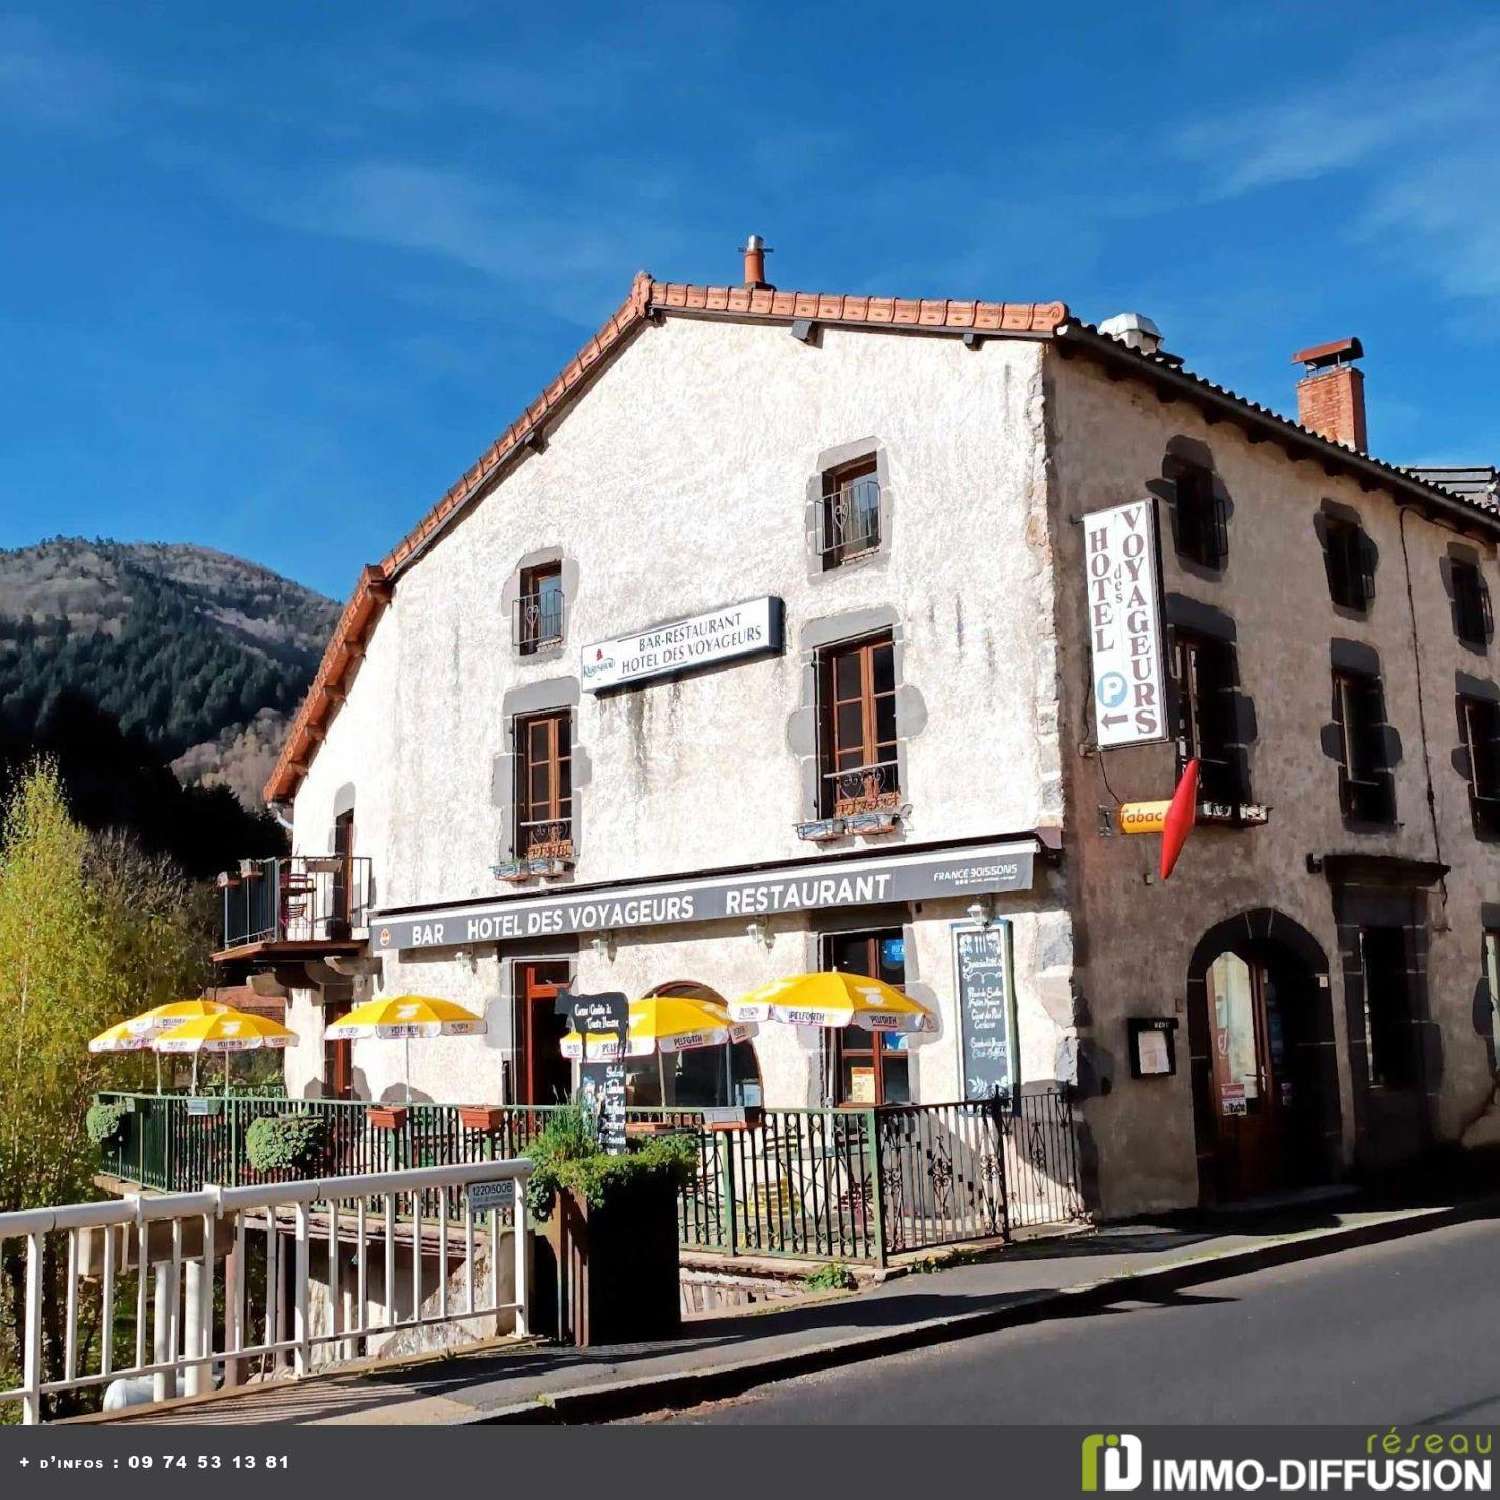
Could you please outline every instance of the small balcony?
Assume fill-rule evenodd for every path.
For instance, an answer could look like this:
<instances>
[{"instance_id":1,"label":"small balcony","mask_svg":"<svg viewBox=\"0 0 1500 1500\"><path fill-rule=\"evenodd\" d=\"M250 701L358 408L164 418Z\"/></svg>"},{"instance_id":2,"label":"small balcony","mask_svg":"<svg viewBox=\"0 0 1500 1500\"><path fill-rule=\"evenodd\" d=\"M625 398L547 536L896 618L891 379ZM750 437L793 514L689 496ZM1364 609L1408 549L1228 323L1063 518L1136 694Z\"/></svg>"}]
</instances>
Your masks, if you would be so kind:
<instances>
[{"instance_id":1,"label":"small balcony","mask_svg":"<svg viewBox=\"0 0 1500 1500\"><path fill-rule=\"evenodd\" d=\"M218 962L261 957L304 957L357 953L365 946L358 933L367 926L371 889L370 859L336 854L299 855L275 859L247 859L217 878L221 899L221 949L212 956Z\"/></svg>"}]
</instances>

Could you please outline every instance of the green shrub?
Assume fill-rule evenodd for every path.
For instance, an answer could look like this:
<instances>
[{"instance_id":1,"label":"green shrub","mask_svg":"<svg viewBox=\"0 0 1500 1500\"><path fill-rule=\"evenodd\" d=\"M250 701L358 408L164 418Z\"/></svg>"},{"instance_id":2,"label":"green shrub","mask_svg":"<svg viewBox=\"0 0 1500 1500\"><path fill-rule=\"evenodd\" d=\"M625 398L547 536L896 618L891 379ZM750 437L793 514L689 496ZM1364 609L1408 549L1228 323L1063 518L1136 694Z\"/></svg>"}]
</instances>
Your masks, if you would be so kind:
<instances>
[{"instance_id":1,"label":"green shrub","mask_svg":"<svg viewBox=\"0 0 1500 1500\"><path fill-rule=\"evenodd\" d=\"M811 1290L851 1290L857 1287L857 1280L849 1268L841 1262L836 1261L825 1265L804 1278L805 1283Z\"/></svg>"},{"instance_id":2,"label":"green shrub","mask_svg":"<svg viewBox=\"0 0 1500 1500\"><path fill-rule=\"evenodd\" d=\"M289 1113L275 1116L262 1116L253 1121L246 1132L245 1141L246 1156L251 1166L258 1171L290 1170L299 1173L311 1172L321 1164L327 1148L327 1127L324 1119L309 1113Z\"/></svg>"},{"instance_id":3,"label":"green shrub","mask_svg":"<svg viewBox=\"0 0 1500 1500\"><path fill-rule=\"evenodd\" d=\"M594 1208L603 1206L614 1193L654 1179L670 1182L675 1191L692 1181L697 1169L698 1147L694 1137L684 1134L655 1137L621 1155L608 1155L600 1149L593 1121L581 1107L573 1106L558 1112L525 1151L534 1168L526 1190L528 1208L537 1221L549 1218L557 1193L565 1188Z\"/></svg>"},{"instance_id":4,"label":"green shrub","mask_svg":"<svg viewBox=\"0 0 1500 1500\"><path fill-rule=\"evenodd\" d=\"M130 1109L127 1101L97 1101L88 1108L85 1117L85 1130L91 1142L96 1146L101 1147L112 1141L118 1136L124 1118Z\"/></svg>"}]
</instances>

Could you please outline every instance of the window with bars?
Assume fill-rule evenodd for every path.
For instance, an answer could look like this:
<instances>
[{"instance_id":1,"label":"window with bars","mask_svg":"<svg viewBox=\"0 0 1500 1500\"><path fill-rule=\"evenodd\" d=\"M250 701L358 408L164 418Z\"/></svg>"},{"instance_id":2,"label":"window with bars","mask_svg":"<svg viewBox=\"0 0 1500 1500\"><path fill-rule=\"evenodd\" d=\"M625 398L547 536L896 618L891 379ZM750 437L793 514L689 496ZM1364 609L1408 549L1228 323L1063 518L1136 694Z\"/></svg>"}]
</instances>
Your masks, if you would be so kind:
<instances>
[{"instance_id":1,"label":"window with bars","mask_svg":"<svg viewBox=\"0 0 1500 1500\"><path fill-rule=\"evenodd\" d=\"M1331 599L1335 605L1363 612L1369 608L1374 596L1374 548L1363 528L1356 521L1328 518L1325 537L1325 562Z\"/></svg>"},{"instance_id":2,"label":"window with bars","mask_svg":"<svg viewBox=\"0 0 1500 1500\"><path fill-rule=\"evenodd\" d=\"M1455 560L1451 564L1451 575L1454 630L1460 641L1481 650L1486 649L1493 632L1492 612L1489 591L1477 563Z\"/></svg>"},{"instance_id":3,"label":"window with bars","mask_svg":"<svg viewBox=\"0 0 1500 1500\"><path fill-rule=\"evenodd\" d=\"M564 611L561 564L554 562L522 570L517 610L515 636L520 655L532 655L544 647L559 644L563 641Z\"/></svg>"},{"instance_id":4,"label":"window with bars","mask_svg":"<svg viewBox=\"0 0 1500 1500\"><path fill-rule=\"evenodd\" d=\"M1235 649L1231 643L1178 628L1173 631L1173 667L1177 705L1178 774L1193 758L1199 761L1199 801L1234 806L1251 800L1242 746L1238 742L1236 704L1237 698Z\"/></svg>"},{"instance_id":5,"label":"window with bars","mask_svg":"<svg viewBox=\"0 0 1500 1500\"><path fill-rule=\"evenodd\" d=\"M1339 732L1340 754L1339 786L1341 807L1345 817L1362 823L1393 824L1396 816L1393 772L1387 763L1383 688L1379 676L1346 670L1333 671L1333 714Z\"/></svg>"},{"instance_id":6,"label":"window with bars","mask_svg":"<svg viewBox=\"0 0 1500 1500\"><path fill-rule=\"evenodd\" d=\"M878 551L880 544L880 491L875 457L826 471L823 476L820 527L820 552L825 572L834 569L852 560Z\"/></svg>"},{"instance_id":7,"label":"window with bars","mask_svg":"<svg viewBox=\"0 0 1500 1500\"><path fill-rule=\"evenodd\" d=\"M1468 758L1471 808L1476 836L1488 839L1500 839L1500 704L1476 697L1460 696L1457 701L1458 712Z\"/></svg>"},{"instance_id":8,"label":"window with bars","mask_svg":"<svg viewBox=\"0 0 1500 1500\"><path fill-rule=\"evenodd\" d=\"M887 635L830 648L819 659L820 739L820 816L825 818L896 809L901 801L898 772L894 654L892 638Z\"/></svg>"},{"instance_id":9,"label":"window with bars","mask_svg":"<svg viewBox=\"0 0 1500 1500\"><path fill-rule=\"evenodd\" d=\"M1176 544L1179 555L1206 568L1217 569L1222 567L1227 557L1227 518L1223 498L1218 492L1213 471L1197 465L1184 465L1177 474L1175 481Z\"/></svg>"},{"instance_id":10,"label":"window with bars","mask_svg":"<svg viewBox=\"0 0 1500 1500\"><path fill-rule=\"evenodd\" d=\"M571 719L568 710L516 719L515 732L517 774L515 852L517 859L573 859L573 822L571 768Z\"/></svg>"}]
</instances>

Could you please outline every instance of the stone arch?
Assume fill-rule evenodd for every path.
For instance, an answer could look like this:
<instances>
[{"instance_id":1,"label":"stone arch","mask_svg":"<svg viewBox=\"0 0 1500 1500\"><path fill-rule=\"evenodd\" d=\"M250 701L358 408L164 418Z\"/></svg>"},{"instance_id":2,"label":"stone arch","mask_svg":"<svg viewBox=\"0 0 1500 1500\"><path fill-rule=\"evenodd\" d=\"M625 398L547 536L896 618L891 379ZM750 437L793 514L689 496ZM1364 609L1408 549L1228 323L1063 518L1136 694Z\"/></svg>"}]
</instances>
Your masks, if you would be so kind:
<instances>
[{"instance_id":1,"label":"stone arch","mask_svg":"<svg viewBox=\"0 0 1500 1500\"><path fill-rule=\"evenodd\" d=\"M752 1039L732 1044L730 1051L733 1085L736 1092L742 1095L753 1089L754 1098L745 1101L759 1103L762 1090L759 1060ZM720 993L708 986L692 980L678 979L655 985L645 992L644 998L677 996L708 1000L724 1006L728 1003ZM686 1071L692 1075L707 1075L711 1070L708 1065L711 1060L722 1056L719 1049L702 1049L701 1057L698 1053L682 1054ZM727 1103L741 1102L736 1098L730 1098ZM701 1086L705 1080L700 1078L696 1081Z\"/></svg>"},{"instance_id":2,"label":"stone arch","mask_svg":"<svg viewBox=\"0 0 1500 1500\"><path fill-rule=\"evenodd\" d=\"M1298 979L1296 1034L1288 1053L1301 1087L1313 1090L1301 1121L1312 1158L1302 1163L1309 1180L1329 1181L1338 1175L1342 1162L1342 1128L1333 1005L1329 962L1322 944L1300 924L1275 908L1261 907L1236 914L1211 926L1195 944L1186 975L1186 1004L1200 1202L1218 1201L1222 1180L1220 1102L1215 1098L1210 1017L1209 969L1226 952L1278 966L1282 974Z\"/></svg>"}]
</instances>

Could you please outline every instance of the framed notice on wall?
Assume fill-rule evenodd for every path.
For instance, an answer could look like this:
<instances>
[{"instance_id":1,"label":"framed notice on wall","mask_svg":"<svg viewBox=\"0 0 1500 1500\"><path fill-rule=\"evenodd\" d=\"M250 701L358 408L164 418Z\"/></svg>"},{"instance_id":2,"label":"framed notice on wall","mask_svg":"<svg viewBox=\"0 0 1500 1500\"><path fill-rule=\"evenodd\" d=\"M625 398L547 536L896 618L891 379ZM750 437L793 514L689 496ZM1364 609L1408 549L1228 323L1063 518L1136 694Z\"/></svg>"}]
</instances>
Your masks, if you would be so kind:
<instances>
[{"instance_id":1,"label":"framed notice on wall","mask_svg":"<svg viewBox=\"0 0 1500 1500\"><path fill-rule=\"evenodd\" d=\"M985 926L970 922L952 923L963 1096L967 1099L985 1099L1012 1092L1018 1082L1015 1001L1012 979L1011 924L1001 918Z\"/></svg>"},{"instance_id":2,"label":"framed notice on wall","mask_svg":"<svg viewBox=\"0 0 1500 1500\"><path fill-rule=\"evenodd\" d=\"M1096 740L1101 749L1158 742L1169 738L1164 693L1165 678L1156 505L1154 498L1147 497L1084 515L1085 567Z\"/></svg>"}]
</instances>

